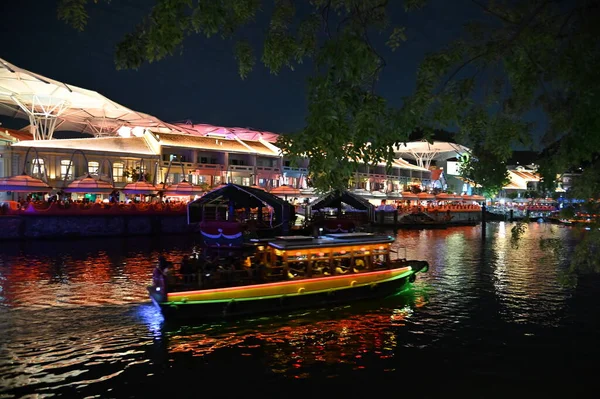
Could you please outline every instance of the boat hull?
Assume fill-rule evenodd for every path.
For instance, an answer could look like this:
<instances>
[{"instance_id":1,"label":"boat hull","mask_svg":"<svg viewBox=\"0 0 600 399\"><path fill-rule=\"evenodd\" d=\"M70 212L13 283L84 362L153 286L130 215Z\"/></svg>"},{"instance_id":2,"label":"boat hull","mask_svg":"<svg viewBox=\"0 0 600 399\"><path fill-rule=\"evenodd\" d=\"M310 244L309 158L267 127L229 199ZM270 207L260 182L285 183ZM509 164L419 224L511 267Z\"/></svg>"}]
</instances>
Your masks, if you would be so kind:
<instances>
[{"instance_id":1,"label":"boat hull","mask_svg":"<svg viewBox=\"0 0 600 399\"><path fill-rule=\"evenodd\" d=\"M396 293L406 287L418 271L425 271L427 262L417 262L414 266L376 272L292 281L213 290L205 290L171 293L167 299L154 291L153 287L149 287L149 293L154 303L159 306L165 319L206 319L225 318L268 313L284 313L288 311L348 303L353 301L385 297Z\"/></svg>"}]
</instances>

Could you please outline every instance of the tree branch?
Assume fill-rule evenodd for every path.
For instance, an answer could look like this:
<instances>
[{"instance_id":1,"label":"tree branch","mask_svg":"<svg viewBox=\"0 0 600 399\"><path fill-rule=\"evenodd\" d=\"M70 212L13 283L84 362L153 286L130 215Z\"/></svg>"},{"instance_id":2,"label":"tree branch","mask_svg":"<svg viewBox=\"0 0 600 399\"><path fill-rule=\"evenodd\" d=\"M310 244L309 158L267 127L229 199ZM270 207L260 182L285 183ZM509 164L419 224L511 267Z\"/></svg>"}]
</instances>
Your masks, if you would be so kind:
<instances>
[{"instance_id":1,"label":"tree branch","mask_svg":"<svg viewBox=\"0 0 600 399\"><path fill-rule=\"evenodd\" d=\"M443 90L448 84L461 70L467 66L472 62L488 54L488 52L487 51L476 55L469 59L465 61L453 71L444 83L441 89Z\"/></svg>"},{"instance_id":2,"label":"tree branch","mask_svg":"<svg viewBox=\"0 0 600 399\"><path fill-rule=\"evenodd\" d=\"M323 8L321 13L322 17L324 23L325 31L329 39L331 39L331 33L329 27L329 13L331 6L331 0L329 0L325 6Z\"/></svg>"},{"instance_id":3,"label":"tree branch","mask_svg":"<svg viewBox=\"0 0 600 399\"><path fill-rule=\"evenodd\" d=\"M476 0L471 0L472 2L481 8L488 13L499 18L500 19L508 23L515 24L516 24L516 22L509 19L507 17L492 10L487 6L483 4Z\"/></svg>"}]
</instances>

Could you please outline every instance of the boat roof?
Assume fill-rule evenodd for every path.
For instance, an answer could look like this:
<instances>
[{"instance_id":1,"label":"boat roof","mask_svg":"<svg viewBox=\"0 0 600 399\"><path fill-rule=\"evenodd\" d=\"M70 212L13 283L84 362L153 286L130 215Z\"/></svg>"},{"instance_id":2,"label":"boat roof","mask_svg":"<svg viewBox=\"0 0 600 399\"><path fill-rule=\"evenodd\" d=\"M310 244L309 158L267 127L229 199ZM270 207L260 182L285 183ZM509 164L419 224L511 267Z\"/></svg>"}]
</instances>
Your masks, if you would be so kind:
<instances>
[{"instance_id":1,"label":"boat roof","mask_svg":"<svg viewBox=\"0 0 600 399\"><path fill-rule=\"evenodd\" d=\"M385 243L390 243L394 241L393 237L385 235L379 235L371 233L341 233L339 234L327 234L317 238L309 236L279 236L268 242L269 246L282 250L327 247L370 244Z\"/></svg>"}]
</instances>

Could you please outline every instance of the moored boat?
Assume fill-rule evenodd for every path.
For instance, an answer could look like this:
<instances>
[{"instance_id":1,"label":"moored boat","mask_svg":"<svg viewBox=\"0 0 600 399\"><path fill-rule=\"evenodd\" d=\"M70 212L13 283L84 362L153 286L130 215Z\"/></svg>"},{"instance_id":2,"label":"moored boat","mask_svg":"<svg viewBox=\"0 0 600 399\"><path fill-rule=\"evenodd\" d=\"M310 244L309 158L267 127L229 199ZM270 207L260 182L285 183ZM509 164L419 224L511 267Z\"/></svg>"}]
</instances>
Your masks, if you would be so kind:
<instances>
[{"instance_id":1,"label":"moored boat","mask_svg":"<svg viewBox=\"0 0 600 399\"><path fill-rule=\"evenodd\" d=\"M253 252L233 265L231 257L221 260L229 263L229 267L215 266L218 260L204 259L199 261L199 268L185 284L181 280L169 281L162 273L155 273L152 286L148 287L151 299L161 310L165 318L214 318L272 312L279 312L391 295L415 280L417 273L427 271L428 263L424 261L391 258L391 248L394 238L367 233L349 233L345 234L330 234L316 238L304 236L277 237L271 240L256 240L248 248Z\"/></svg>"}]
</instances>

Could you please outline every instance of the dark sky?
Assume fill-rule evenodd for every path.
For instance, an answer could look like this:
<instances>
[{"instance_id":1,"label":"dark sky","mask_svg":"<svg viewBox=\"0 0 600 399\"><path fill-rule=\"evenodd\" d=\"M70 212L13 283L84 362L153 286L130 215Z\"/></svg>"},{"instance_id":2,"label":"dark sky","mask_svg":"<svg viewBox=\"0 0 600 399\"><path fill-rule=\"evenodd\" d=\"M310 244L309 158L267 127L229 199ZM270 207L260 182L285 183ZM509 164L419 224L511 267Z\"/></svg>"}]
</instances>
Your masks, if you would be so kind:
<instances>
[{"instance_id":1,"label":"dark sky","mask_svg":"<svg viewBox=\"0 0 600 399\"><path fill-rule=\"evenodd\" d=\"M196 35L187 38L183 52L153 64L146 64L137 71L116 71L112 55L116 44L149 10L153 2L149 0L112 0L110 4L101 1L97 4L91 3L89 24L84 32L77 32L56 18L56 0L19 0L15 1L3 1L0 7L2 17L0 57L20 67L63 82L97 91L115 101L135 110L154 115L165 121L172 122L186 120L217 125L247 127L281 133L297 131L302 128L306 112L305 80L309 66L305 65L294 72L286 70L275 76L260 64L244 82L239 78L230 41ZM461 32L462 26L467 19L481 15L479 9L469 0L432 0L426 9L408 14L404 13L401 0L394 0L398 5L398 10L394 12L392 22L407 27L408 42L395 52L386 52L387 65L377 90L394 105L400 105L402 97L408 95L414 87L416 67L426 53L438 49ZM250 39L261 44L263 25L246 31ZM2 119L4 126L18 128L27 125L26 121L9 121ZM267 21L268 15L262 15L258 21Z\"/></svg>"}]
</instances>

